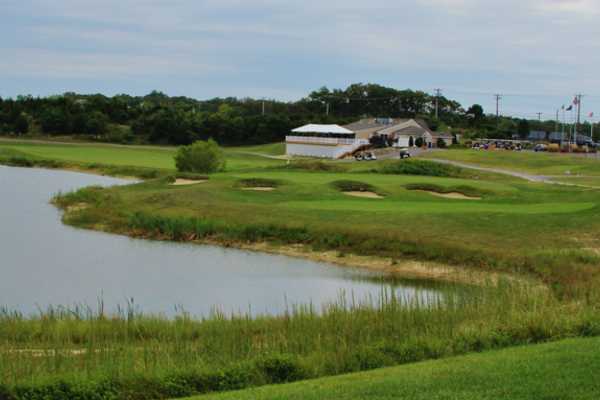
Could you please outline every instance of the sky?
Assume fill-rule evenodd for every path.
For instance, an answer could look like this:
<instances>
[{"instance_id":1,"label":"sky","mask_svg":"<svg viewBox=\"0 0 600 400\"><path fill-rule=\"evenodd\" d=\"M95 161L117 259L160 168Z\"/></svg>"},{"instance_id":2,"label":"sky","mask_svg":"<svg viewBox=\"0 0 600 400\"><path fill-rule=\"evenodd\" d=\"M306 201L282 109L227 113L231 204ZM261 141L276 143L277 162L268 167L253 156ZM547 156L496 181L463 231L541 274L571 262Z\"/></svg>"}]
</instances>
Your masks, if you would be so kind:
<instances>
[{"instance_id":1,"label":"sky","mask_svg":"<svg viewBox=\"0 0 600 400\"><path fill-rule=\"evenodd\" d=\"M571 102L576 93L583 93L582 117L592 112L600 117L600 0L388 0L306 0L300 1L268 0L0 0L0 97L11 97L27 94L43 96L67 92L144 95L154 90L201 99L230 96L296 100L321 87L344 88L353 82L376 83L400 89L421 90L432 93L438 87L446 97L459 101L465 108L475 103L483 105L486 112L495 113L494 93L504 94L499 104L501 114L535 118L540 111L543 119L554 119L557 108Z\"/></svg>"}]
</instances>

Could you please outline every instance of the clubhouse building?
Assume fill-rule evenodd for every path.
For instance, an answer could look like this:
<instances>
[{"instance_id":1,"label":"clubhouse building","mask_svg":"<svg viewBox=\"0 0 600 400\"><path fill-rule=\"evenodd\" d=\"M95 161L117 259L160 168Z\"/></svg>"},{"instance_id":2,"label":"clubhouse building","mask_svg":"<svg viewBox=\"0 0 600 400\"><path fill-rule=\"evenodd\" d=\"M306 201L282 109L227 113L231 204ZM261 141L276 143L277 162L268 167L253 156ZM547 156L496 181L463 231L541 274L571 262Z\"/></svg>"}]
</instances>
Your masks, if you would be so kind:
<instances>
[{"instance_id":1,"label":"clubhouse building","mask_svg":"<svg viewBox=\"0 0 600 400\"><path fill-rule=\"evenodd\" d=\"M387 146L404 148L414 146L420 137L424 147L436 147L439 140L443 140L447 146L452 143L452 135L434 132L430 130L424 121L417 119L368 118L344 126L309 124L292 130L291 135L286 137L286 154L290 155L329 158L337 159L352 155L355 152L368 147L374 142L380 142Z\"/></svg>"}]
</instances>

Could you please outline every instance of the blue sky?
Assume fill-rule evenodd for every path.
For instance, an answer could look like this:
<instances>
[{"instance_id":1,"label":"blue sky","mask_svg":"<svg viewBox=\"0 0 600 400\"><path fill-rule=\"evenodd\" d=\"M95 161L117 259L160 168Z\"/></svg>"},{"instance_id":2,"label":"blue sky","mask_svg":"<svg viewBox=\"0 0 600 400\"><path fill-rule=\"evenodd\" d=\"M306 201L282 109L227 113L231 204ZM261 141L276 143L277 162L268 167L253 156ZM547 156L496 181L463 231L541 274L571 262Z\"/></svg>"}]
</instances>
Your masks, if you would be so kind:
<instances>
[{"instance_id":1,"label":"blue sky","mask_svg":"<svg viewBox=\"0 0 600 400\"><path fill-rule=\"evenodd\" d=\"M447 97L456 99L466 106L480 102L489 113L495 111L493 93L503 93L501 113L531 117L542 111L545 118L552 118L557 107L572 100L574 93L584 93L583 114L593 111L600 116L600 0L455 0L371 1L179 0L164 1L158 0L1 0L0 5L0 97L13 97L19 94L47 95L70 92L143 95L156 88L170 95L182 95L203 99L219 96L247 96L295 100L324 85L337 88L356 82L372 82L399 88L419 89L429 92L441 87Z\"/></svg>"}]
</instances>

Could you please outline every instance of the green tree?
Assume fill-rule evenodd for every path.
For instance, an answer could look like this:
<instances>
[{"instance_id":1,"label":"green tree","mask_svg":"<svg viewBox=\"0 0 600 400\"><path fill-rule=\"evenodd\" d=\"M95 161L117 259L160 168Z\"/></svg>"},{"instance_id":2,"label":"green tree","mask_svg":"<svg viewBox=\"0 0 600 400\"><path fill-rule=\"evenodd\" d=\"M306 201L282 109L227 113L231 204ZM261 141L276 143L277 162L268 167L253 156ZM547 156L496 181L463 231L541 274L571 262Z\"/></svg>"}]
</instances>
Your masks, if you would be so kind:
<instances>
[{"instance_id":1,"label":"green tree","mask_svg":"<svg viewBox=\"0 0 600 400\"><path fill-rule=\"evenodd\" d=\"M179 148L175 157L175 161L178 171L185 172L208 173L222 171L225 167L225 158L222 150L214 140L210 139L207 141L197 141L190 145Z\"/></svg>"},{"instance_id":2,"label":"green tree","mask_svg":"<svg viewBox=\"0 0 600 400\"><path fill-rule=\"evenodd\" d=\"M101 112L95 111L90 114L85 123L85 129L86 133L93 135L102 135L106 133L109 120L107 116Z\"/></svg>"},{"instance_id":3,"label":"green tree","mask_svg":"<svg viewBox=\"0 0 600 400\"><path fill-rule=\"evenodd\" d=\"M408 142L409 147L413 147L414 145L414 140L412 136L410 136L409 139L409 144Z\"/></svg>"},{"instance_id":4,"label":"green tree","mask_svg":"<svg viewBox=\"0 0 600 400\"><path fill-rule=\"evenodd\" d=\"M517 132L518 133L520 138L525 140L528 136L530 132L530 127L529 122L525 119L521 119L523 120L520 120L518 125Z\"/></svg>"},{"instance_id":5,"label":"green tree","mask_svg":"<svg viewBox=\"0 0 600 400\"><path fill-rule=\"evenodd\" d=\"M22 113L17 117L17 118L14 124L15 128L15 132L19 134L24 134L28 132L29 130L29 121L26 116Z\"/></svg>"}]
</instances>

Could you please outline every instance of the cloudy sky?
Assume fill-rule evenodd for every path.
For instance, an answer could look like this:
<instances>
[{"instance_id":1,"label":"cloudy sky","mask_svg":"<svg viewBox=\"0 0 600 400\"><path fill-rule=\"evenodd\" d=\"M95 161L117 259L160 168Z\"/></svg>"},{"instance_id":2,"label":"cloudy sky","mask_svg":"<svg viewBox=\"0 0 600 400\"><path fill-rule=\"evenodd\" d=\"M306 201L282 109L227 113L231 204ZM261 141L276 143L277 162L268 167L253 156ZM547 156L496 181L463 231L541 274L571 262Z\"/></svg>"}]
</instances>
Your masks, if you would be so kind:
<instances>
[{"instance_id":1,"label":"cloudy sky","mask_svg":"<svg viewBox=\"0 0 600 400\"><path fill-rule=\"evenodd\" d=\"M543 112L545 118L553 118L556 108L571 101L575 93L585 93L583 114L593 111L600 116L600 1L596 0L388 0L310 0L296 1L274 0L0 0L0 96L8 97L20 94L47 95L71 91L112 95L118 93L145 94L154 89L173 95L184 95L201 99L219 96L247 96L295 100L322 86L343 87L356 82L372 82L399 88L419 89L429 92L441 87L445 95L467 105L478 102L489 112L494 112L493 92L505 94L501 104L501 113L531 117L537 112Z\"/></svg>"}]
</instances>

